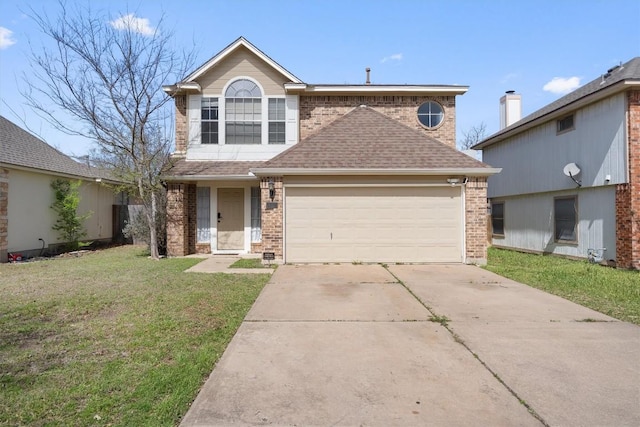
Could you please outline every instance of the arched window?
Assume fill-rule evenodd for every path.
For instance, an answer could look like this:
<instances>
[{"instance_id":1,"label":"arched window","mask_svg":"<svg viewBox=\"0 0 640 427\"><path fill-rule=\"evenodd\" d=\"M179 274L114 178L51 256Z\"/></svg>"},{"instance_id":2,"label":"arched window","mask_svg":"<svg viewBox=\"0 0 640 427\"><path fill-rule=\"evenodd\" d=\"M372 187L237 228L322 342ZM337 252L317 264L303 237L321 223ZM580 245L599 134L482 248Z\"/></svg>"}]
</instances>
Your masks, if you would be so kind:
<instances>
[{"instance_id":1,"label":"arched window","mask_svg":"<svg viewBox=\"0 0 640 427\"><path fill-rule=\"evenodd\" d=\"M227 89L225 93L225 124L226 144L261 144L262 100L262 94L260 88L253 82L247 79L240 79L233 82Z\"/></svg>"}]
</instances>

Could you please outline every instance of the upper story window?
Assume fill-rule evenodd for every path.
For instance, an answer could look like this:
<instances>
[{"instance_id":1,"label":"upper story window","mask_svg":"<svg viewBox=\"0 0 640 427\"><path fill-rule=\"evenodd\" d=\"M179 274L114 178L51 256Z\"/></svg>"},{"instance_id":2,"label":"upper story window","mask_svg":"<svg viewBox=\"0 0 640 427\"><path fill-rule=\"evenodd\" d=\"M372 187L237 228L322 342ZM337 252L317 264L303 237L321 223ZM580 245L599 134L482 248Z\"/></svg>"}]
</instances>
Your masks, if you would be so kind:
<instances>
[{"instance_id":1,"label":"upper story window","mask_svg":"<svg viewBox=\"0 0 640 427\"><path fill-rule=\"evenodd\" d=\"M428 128L434 128L440 125L444 118L444 110L442 106L438 103L434 101L429 101L422 104L418 109L417 113L417 117L420 123L424 126Z\"/></svg>"},{"instance_id":2,"label":"upper story window","mask_svg":"<svg viewBox=\"0 0 640 427\"><path fill-rule=\"evenodd\" d=\"M262 94L260 88L254 83L246 79L242 79L236 81L229 86L225 93L225 144L260 144L262 132Z\"/></svg>"},{"instance_id":3,"label":"upper story window","mask_svg":"<svg viewBox=\"0 0 640 427\"><path fill-rule=\"evenodd\" d=\"M285 98L270 98L268 101L268 144L285 144Z\"/></svg>"},{"instance_id":4,"label":"upper story window","mask_svg":"<svg viewBox=\"0 0 640 427\"><path fill-rule=\"evenodd\" d=\"M257 149L249 147L240 151L244 154L255 153L259 156L266 156L283 150L276 145L290 145L297 142L299 122L298 106L299 102L298 95L291 95L275 93L271 96L266 95L260 83L248 77L240 77L230 81L220 93L190 94L187 99L188 141L190 146L194 147L193 153L212 153L228 157L238 153L239 147L224 149L224 145L271 145L275 147ZM207 146L220 145L214 150L201 150Z\"/></svg>"},{"instance_id":5,"label":"upper story window","mask_svg":"<svg viewBox=\"0 0 640 427\"><path fill-rule=\"evenodd\" d=\"M218 98L202 98L201 103L201 144L218 144L218 138L219 134L218 129Z\"/></svg>"},{"instance_id":6,"label":"upper story window","mask_svg":"<svg viewBox=\"0 0 640 427\"><path fill-rule=\"evenodd\" d=\"M572 114L570 115L562 118L556 121L556 129L558 134L570 131L575 129L574 120L574 115Z\"/></svg>"}]
</instances>

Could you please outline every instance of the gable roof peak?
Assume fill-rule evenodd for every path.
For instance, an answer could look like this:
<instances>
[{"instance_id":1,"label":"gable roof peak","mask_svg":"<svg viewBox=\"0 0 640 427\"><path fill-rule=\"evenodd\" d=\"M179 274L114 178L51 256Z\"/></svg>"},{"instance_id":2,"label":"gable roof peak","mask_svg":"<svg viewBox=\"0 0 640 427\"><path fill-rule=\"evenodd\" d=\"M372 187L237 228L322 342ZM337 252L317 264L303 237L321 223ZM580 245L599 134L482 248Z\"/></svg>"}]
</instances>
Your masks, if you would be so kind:
<instances>
[{"instance_id":1,"label":"gable roof peak","mask_svg":"<svg viewBox=\"0 0 640 427\"><path fill-rule=\"evenodd\" d=\"M271 58L246 39L244 36L240 36L234 41L228 45L189 75L180 82L185 83L192 82L196 79L204 74L234 52L243 47L247 49L266 63L278 72L287 78L293 83L303 83L302 81Z\"/></svg>"}]
</instances>

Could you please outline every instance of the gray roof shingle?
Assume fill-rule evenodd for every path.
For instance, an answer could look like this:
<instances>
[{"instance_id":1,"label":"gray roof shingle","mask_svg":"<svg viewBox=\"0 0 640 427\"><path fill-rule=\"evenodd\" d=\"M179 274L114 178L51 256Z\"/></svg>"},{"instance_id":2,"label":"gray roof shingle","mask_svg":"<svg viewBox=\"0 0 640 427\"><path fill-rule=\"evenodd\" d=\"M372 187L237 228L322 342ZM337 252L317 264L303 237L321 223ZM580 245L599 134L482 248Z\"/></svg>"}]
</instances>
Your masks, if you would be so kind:
<instances>
[{"instance_id":1,"label":"gray roof shingle","mask_svg":"<svg viewBox=\"0 0 640 427\"><path fill-rule=\"evenodd\" d=\"M260 167L264 163L260 161L194 161L182 159L174 160L174 162L166 174L166 178L173 177L194 177L201 176L205 177L212 176L248 176L251 168Z\"/></svg>"},{"instance_id":2,"label":"gray roof shingle","mask_svg":"<svg viewBox=\"0 0 640 427\"><path fill-rule=\"evenodd\" d=\"M356 108L281 154L264 163L262 169L383 169L393 170L412 169L467 169L490 168L490 166L472 158L441 142L403 124L369 107L362 106Z\"/></svg>"},{"instance_id":3,"label":"gray roof shingle","mask_svg":"<svg viewBox=\"0 0 640 427\"><path fill-rule=\"evenodd\" d=\"M0 116L0 163L28 168L43 171L75 176L81 178L109 178L107 174L103 171L75 161L69 157L13 123L4 117Z\"/></svg>"},{"instance_id":4,"label":"gray roof shingle","mask_svg":"<svg viewBox=\"0 0 640 427\"><path fill-rule=\"evenodd\" d=\"M500 140L505 136L515 131L519 128L555 111L562 109L579 100L608 88L623 81L640 81L640 57L636 57L621 65L611 69L605 74L584 85L570 93L547 105L506 128L499 131L477 144L476 147L483 148L491 144Z\"/></svg>"}]
</instances>

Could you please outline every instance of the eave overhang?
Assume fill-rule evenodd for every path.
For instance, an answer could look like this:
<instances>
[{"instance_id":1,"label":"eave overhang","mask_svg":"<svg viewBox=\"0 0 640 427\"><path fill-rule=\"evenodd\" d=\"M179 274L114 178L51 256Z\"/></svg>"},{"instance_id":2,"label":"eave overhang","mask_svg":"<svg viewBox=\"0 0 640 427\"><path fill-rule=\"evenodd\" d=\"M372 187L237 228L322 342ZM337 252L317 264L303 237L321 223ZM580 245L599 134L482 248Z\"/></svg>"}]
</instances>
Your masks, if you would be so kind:
<instances>
[{"instance_id":1,"label":"eave overhang","mask_svg":"<svg viewBox=\"0 0 640 427\"><path fill-rule=\"evenodd\" d=\"M257 176L271 176L300 175L309 176L313 175L324 176L361 176L365 175L376 176L384 175L401 176L406 176L410 175L419 176L451 176L449 175L476 177L485 177L498 174L503 168L447 168L425 169L364 169L342 168L252 168L251 172Z\"/></svg>"},{"instance_id":2,"label":"eave overhang","mask_svg":"<svg viewBox=\"0 0 640 427\"><path fill-rule=\"evenodd\" d=\"M112 185L122 185L123 182L109 178L98 176L91 176L67 173L63 172L37 168L8 163L0 162L0 168L12 169L39 174L62 177L69 179L80 180L90 182L94 182Z\"/></svg>"},{"instance_id":3,"label":"eave overhang","mask_svg":"<svg viewBox=\"0 0 640 427\"><path fill-rule=\"evenodd\" d=\"M169 175L165 176L161 176L161 180L168 182L182 182L205 181L209 181L213 180L220 181L253 181L257 180L256 175L249 173L251 174L239 175L179 175L175 176Z\"/></svg>"},{"instance_id":4,"label":"eave overhang","mask_svg":"<svg viewBox=\"0 0 640 427\"><path fill-rule=\"evenodd\" d=\"M467 92L469 88L468 86L450 85L340 85L322 84L316 85L300 83L293 84L287 83L283 86L287 92L293 93L316 94L390 94L390 93L407 95L408 94L452 95L461 95Z\"/></svg>"},{"instance_id":5,"label":"eave overhang","mask_svg":"<svg viewBox=\"0 0 640 427\"><path fill-rule=\"evenodd\" d=\"M200 93L202 90L200 84L196 82L179 82L173 85L166 85L162 86L162 90L169 95L172 96L178 93L187 92L193 92Z\"/></svg>"}]
</instances>

